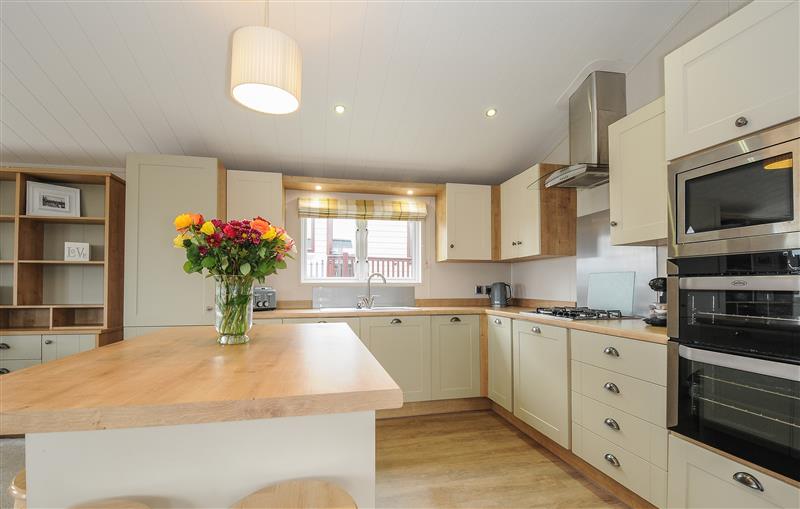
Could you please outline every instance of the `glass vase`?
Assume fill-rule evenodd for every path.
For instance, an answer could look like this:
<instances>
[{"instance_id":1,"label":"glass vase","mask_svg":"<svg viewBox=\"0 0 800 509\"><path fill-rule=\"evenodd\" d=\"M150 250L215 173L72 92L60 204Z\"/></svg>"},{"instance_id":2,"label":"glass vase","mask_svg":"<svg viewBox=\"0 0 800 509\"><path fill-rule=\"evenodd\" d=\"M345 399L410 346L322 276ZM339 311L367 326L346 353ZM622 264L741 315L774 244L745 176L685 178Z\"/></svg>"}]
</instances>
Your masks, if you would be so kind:
<instances>
[{"instance_id":1,"label":"glass vase","mask_svg":"<svg viewBox=\"0 0 800 509\"><path fill-rule=\"evenodd\" d=\"M250 340L246 333L252 328L253 309L253 278L245 276L215 276L216 285L215 302L215 325L218 335L218 343L225 345L246 343Z\"/></svg>"}]
</instances>

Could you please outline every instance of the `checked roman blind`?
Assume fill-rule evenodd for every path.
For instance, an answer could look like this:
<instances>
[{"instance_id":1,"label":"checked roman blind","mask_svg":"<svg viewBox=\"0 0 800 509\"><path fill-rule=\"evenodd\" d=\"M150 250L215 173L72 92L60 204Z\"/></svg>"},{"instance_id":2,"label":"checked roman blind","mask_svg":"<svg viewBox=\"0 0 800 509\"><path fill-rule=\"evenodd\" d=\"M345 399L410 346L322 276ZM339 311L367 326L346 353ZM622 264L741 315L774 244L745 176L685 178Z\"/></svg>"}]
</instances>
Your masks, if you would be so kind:
<instances>
[{"instance_id":1,"label":"checked roman blind","mask_svg":"<svg viewBox=\"0 0 800 509\"><path fill-rule=\"evenodd\" d=\"M338 218L368 220L390 220L419 221L424 220L427 214L427 208L425 202L410 200L346 200L331 198L322 198L310 197L308 198L299 198L298 205L299 216L307 218Z\"/></svg>"}]
</instances>

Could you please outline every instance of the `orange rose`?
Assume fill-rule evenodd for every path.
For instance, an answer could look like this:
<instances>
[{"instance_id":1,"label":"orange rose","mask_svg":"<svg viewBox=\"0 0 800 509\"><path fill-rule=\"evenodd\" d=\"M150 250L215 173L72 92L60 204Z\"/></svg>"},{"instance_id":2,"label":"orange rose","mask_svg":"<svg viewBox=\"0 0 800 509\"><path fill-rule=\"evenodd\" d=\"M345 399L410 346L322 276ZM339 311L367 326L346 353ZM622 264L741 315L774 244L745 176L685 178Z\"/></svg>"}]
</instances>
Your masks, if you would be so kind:
<instances>
[{"instance_id":1,"label":"orange rose","mask_svg":"<svg viewBox=\"0 0 800 509\"><path fill-rule=\"evenodd\" d=\"M250 222L250 227L263 235L265 233L270 229L270 224L268 221L261 219L255 219Z\"/></svg>"},{"instance_id":2,"label":"orange rose","mask_svg":"<svg viewBox=\"0 0 800 509\"><path fill-rule=\"evenodd\" d=\"M177 231L182 232L186 230L192 223L192 219L190 214L185 213L177 216L174 221L174 224Z\"/></svg>"},{"instance_id":3,"label":"orange rose","mask_svg":"<svg viewBox=\"0 0 800 509\"><path fill-rule=\"evenodd\" d=\"M193 225L200 225L204 222L204 218L202 214L189 214L190 217Z\"/></svg>"}]
</instances>

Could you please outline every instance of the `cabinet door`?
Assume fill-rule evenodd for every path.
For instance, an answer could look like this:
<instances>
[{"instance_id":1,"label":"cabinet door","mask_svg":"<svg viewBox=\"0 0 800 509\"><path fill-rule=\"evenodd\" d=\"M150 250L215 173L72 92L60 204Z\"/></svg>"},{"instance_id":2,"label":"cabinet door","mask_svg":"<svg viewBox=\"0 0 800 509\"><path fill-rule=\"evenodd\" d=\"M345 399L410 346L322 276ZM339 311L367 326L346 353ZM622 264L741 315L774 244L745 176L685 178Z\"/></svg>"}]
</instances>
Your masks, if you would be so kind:
<instances>
[{"instance_id":1,"label":"cabinet door","mask_svg":"<svg viewBox=\"0 0 800 509\"><path fill-rule=\"evenodd\" d=\"M515 177L516 182L515 187L518 194L514 214L518 216L519 228L516 257L528 257L540 254L540 208L541 192L537 189L544 184L538 181L540 173L538 164ZM532 189L527 188L536 182Z\"/></svg>"},{"instance_id":2,"label":"cabinet door","mask_svg":"<svg viewBox=\"0 0 800 509\"><path fill-rule=\"evenodd\" d=\"M514 340L513 345L514 415L556 442L565 448L569 448L569 391L567 335L544 335L541 327L529 322L515 320L513 324Z\"/></svg>"},{"instance_id":3,"label":"cabinet door","mask_svg":"<svg viewBox=\"0 0 800 509\"><path fill-rule=\"evenodd\" d=\"M711 451L688 442L671 434L669 440L668 496L667 503L668 507L689 509L704 508L736 509L755 508L800 508L800 489ZM748 486L734 479L735 475L743 480L754 479L758 482L763 490Z\"/></svg>"},{"instance_id":4,"label":"cabinet door","mask_svg":"<svg viewBox=\"0 0 800 509\"><path fill-rule=\"evenodd\" d=\"M277 225L285 226L282 174L266 172L227 170L227 216L232 219L248 219L260 216Z\"/></svg>"},{"instance_id":5,"label":"cabinet door","mask_svg":"<svg viewBox=\"0 0 800 509\"><path fill-rule=\"evenodd\" d=\"M321 317L317 318L307 318L283 319L283 324L300 323L346 323L357 336L360 335L360 319L357 317Z\"/></svg>"},{"instance_id":6,"label":"cabinet door","mask_svg":"<svg viewBox=\"0 0 800 509\"><path fill-rule=\"evenodd\" d=\"M519 219L515 211L518 194L515 187L515 180L512 179L501 184L500 189L501 200L500 204L501 210L501 245L500 249L501 255L501 259L512 259L516 257L516 245L519 235Z\"/></svg>"},{"instance_id":7,"label":"cabinet door","mask_svg":"<svg viewBox=\"0 0 800 509\"><path fill-rule=\"evenodd\" d=\"M616 245L651 243L655 244L667 237L668 198L667 183L667 168L665 152L664 111L664 99L660 98L609 126L609 153L611 244Z\"/></svg>"},{"instance_id":8,"label":"cabinet door","mask_svg":"<svg viewBox=\"0 0 800 509\"><path fill-rule=\"evenodd\" d=\"M4 335L0 337L0 360L34 360L41 359L42 354L41 347L41 335Z\"/></svg>"},{"instance_id":9,"label":"cabinet door","mask_svg":"<svg viewBox=\"0 0 800 509\"><path fill-rule=\"evenodd\" d=\"M90 350L95 348L95 335L42 335L42 361L47 362L59 359L66 356Z\"/></svg>"},{"instance_id":10,"label":"cabinet door","mask_svg":"<svg viewBox=\"0 0 800 509\"><path fill-rule=\"evenodd\" d=\"M513 413L513 403L512 392L513 388L512 367L512 335L511 318L499 317L488 315L488 397L493 401L507 410Z\"/></svg>"},{"instance_id":11,"label":"cabinet door","mask_svg":"<svg viewBox=\"0 0 800 509\"><path fill-rule=\"evenodd\" d=\"M752 2L665 57L666 141L666 156L669 160L737 138L800 116L800 34L798 23L800 4L795 1L780 2ZM746 123L736 120L740 118L746 119Z\"/></svg>"},{"instance_id":12,"label":"cabinet door","mask_svg":"<svg viewBox=\"0 0 800 509\"><path fill-rule=\"evenodd\" d=\"M212 324L214 319L213 279L194 274L188 275L181 270L185 260L185 252L172 246L171 240L176 234L172 225L176 215L185 212L201 213L208 218L217 217L218 163L216 159L180 156L134 155L128 155L126 168L125 291L125 326L163 326Z\"/></svg>"},{"instance_id":13,"label":"cabinet door","mask_svg":"<svg viewBox=\"0 0 800 509\"><path fill-rule=\"evenodd\" d=\"M480 396L480 335L479 316L435 316L431 318L432 370L432 399L448 399Z\"/></svg>"},{"instance_id":14,"label":"cabinet door","mask_svg":"<svg viewBox=\"0 0 800 509\"><path fill-rule=\"evenodd\" d=\"M491 260L491 186L460 184L446 184L445 199L446 205L446 231L443 237L444 245L442 250L443 258L449 260Z\"/></svg>"},{"instance_id":15,"label":"cabinet door","mask_svg":"<svg viewBox=\"0 0 800 509\"><path fill-rule=\"evenodd\" d=\"M430 317L414 316L399 316L397 317L374 317L361 319L361 332L364 340L377 360L401 388L406 402L431 400L431 324Z\"/></svg>"}]
</instances>

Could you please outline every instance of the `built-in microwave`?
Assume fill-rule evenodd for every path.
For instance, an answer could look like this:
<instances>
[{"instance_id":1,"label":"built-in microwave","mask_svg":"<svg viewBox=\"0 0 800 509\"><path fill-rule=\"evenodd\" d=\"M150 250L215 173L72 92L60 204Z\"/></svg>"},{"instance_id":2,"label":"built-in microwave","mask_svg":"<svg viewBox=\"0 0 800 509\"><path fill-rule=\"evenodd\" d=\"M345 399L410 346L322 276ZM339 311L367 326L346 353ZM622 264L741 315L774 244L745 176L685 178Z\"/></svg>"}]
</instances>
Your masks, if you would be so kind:
<instances>
[{"instance_id":1,"label":"built-in microwave","mask_svg":"<svg viewBox=\"0 0 800 509\"><path fill-rule=\"evenodd\" d=\"M669 256L676 257L719 255L795 248L800 246L800 121L795 121L671 162L668 169L670 201Z\"/></svg>"}]
</instances>

